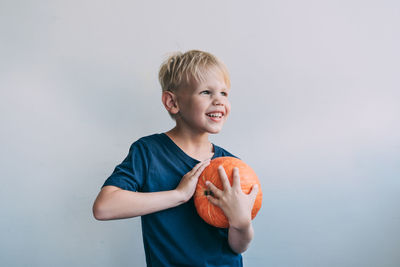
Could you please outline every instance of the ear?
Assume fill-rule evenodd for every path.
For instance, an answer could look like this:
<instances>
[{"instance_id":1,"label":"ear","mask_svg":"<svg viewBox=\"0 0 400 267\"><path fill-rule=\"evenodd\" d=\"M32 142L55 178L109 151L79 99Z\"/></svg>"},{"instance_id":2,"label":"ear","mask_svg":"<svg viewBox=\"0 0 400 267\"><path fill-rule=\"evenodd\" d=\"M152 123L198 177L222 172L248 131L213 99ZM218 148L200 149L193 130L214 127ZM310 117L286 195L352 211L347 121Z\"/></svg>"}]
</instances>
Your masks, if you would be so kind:
<instances>
[{"instance_id":1,"label":"ear","mask_svg":"<svg viewBox=\"0 0 400 267\"><path fill-rule=\"evenodd\" d=\"M179 111L178 102L177 104L176 96L173 92L169 91L164 91L162 94L162 102L167 111L171 114L177 114Z\"/></svg>"}]
</instances>

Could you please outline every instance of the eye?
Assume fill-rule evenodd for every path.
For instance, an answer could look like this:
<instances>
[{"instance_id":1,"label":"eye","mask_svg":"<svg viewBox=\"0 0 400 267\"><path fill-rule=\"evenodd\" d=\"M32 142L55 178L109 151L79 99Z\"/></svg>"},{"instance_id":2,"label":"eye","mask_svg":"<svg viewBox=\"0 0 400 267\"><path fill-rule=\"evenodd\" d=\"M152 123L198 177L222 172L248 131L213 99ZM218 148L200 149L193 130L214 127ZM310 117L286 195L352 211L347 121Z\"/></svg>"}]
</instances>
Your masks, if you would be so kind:
<instances>
[{"instance_id":1,"label":"eye","mask_svg":"<svg viewBox=\"0 0 400 267\"><path fill-rule=\"evenodd\" d=\"M203 90L205 91L201 91L200 94L205 94L206 95L210 94L210 91L208 90Z\"/></svg>"},{"instance_id":2,"label":"eye","mask_svg":"<svg viewBox=\"0 0 400 267\"><path fill-rule=\"evenodd\" d=\"M221 95L227 97L228 95L228 93L226 92L221 92Z\"/></svg>"}]
</instances>

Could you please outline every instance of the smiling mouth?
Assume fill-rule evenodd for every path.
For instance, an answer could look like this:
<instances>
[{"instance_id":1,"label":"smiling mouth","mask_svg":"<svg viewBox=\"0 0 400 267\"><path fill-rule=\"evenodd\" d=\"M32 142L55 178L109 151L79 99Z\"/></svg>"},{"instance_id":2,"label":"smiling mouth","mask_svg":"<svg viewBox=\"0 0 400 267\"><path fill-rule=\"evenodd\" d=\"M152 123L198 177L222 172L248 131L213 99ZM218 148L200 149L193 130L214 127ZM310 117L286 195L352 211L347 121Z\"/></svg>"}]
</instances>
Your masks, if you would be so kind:
<instances>
[{"instance_id":1,"label":"smiling mouth","mask_svg":"<svg viewBox=\"0 0 400 267\"><path fill-rule=\"evenodd\" d=\"M211 118L221 118L223 117L223 113L219 112L214 112L216 113L211 113L205 114Z\"/></svg>"}]
</instances>

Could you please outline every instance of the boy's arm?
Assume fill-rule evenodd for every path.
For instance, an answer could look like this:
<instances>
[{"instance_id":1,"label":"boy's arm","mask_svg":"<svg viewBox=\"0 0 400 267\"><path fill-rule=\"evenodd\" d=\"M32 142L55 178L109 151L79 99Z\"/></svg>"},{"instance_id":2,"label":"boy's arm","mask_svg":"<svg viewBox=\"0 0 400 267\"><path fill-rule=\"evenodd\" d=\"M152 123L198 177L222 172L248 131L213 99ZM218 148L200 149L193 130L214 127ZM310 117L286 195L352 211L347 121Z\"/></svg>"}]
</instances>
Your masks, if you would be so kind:
<instances>
[{"instance_id":1,"label":"boy's arm","mask_svg":"<svg viewBox=\"0 0 400 267\"><path fill-rule=\"evenodd\" d=\"M176 190L151 193L144 193L128 191L114 186L107 186L103 187L93 205L93 215L98 220L107 220L129 218L143 215L169 208L174 207L184 202L183 199Z\"/></svg>"},{"instance_id":2,"label":"boy's arm","mask_svg":"<svg viewBox=\"0 0 400 267\"><path fill-rule=\"evenodd\" d=\"M247 195L242 192L240 185L240 180L238 168L233 168L233 181L231 187L226 174L222 166L221 165L218 169L224 190L220 190L211 183L207 182L209 188L215 197L208 195L207 197L211 203L220 207L228 219L229 223L228 242L232 250L238 253L242 253L246 251L254 235L251 219L251 211L258 192L258 185L253 185L251 192Z\"/></svg>"},{"instance_id":3,"label":"boy's arm","mask_svg":"<svg viewBox=\"0 0 400 267\"><path fill-rule=\"evenodd\" d=\"M232 250L236 252L237 253L242 253L246 251L254 235L254 232L251 221L246 225L242 225L242 226L238 228L232 225L229 226L228 235L228 242Z\"/></svg>"},{"instance_id":4,"label":"boy's arm","mask_svg":"<svg viewBox=\"0 0 400 267\"><path fill-rule=\"evenodd\" d=\"M129 218L148 214L177 206L188 201L194 193L198 178L205 167L209 164L209 160L198 163L189 173L185 174L176 189L167 191L146 193L128 191L114 186L104 186L95 200L93 207L93 214L96 219L101 220L107 220Z\"/></svg>"}]
</instances>

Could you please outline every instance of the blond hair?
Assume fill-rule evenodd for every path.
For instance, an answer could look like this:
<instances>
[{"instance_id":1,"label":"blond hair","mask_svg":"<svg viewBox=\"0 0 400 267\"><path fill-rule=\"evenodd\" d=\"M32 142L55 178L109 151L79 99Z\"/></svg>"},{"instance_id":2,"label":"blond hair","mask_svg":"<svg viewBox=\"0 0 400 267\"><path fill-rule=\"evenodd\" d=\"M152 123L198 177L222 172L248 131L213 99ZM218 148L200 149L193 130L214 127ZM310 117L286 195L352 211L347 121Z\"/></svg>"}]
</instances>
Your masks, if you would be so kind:
<instances>
[{"instance_id":1,"label":"blond hair","mask_svg":"<svg viewBox=\"0 0 400 267\"><path fill-rule=\"evenodd\" d=\"M176 52L169 56L162 64L159 71L159 81L163 91L176 91L182 84L190 84L191 77L197 82L201 82L205 80L205 77L209 71L219 71L223 76L226 85L229 89L230 85L229 73L225 65L213 55L207 52L196 50L191 50L184 53Z\"/></svg>"}]
</instances>

